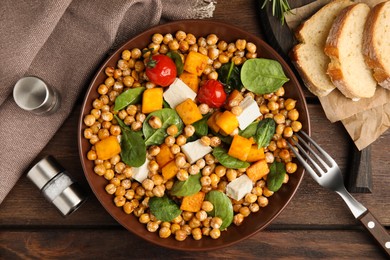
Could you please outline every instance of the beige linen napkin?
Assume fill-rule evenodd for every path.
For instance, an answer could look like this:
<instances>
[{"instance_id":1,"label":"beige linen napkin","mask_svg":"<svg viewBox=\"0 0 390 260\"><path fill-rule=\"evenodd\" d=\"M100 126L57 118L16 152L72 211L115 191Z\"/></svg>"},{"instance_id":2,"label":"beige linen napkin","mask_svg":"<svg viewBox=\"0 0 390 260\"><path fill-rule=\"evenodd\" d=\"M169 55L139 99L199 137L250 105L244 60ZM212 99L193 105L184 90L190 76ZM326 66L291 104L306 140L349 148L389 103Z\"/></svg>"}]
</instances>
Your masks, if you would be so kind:
<instances>
[{"instance_id":1,"label":"beige linen napkin","mask_svg":"<svg viewBox=\"0 0 390 260\"><path fill-rule=\"evenodd\" d=\"M91 1L87 0L40 0L22 1L2 0L0 11L0 55L1 59L0 76L0 204L31 162L44 147L69 115L81 91L87 87L93 75L109 50L118 46L126 40L138 33L162 21L178 19L203 18L211 17L216 4L216 0L191 0L187 1L175 0L114 0L110 1L100 0ZM14 101L12 95L13 86L19 78L26 75L33 75L41 78L48 84L57 89L61 96L61 106L57 112L49 116L36 116L19 108Z\"/></svg>"}]
</instances>

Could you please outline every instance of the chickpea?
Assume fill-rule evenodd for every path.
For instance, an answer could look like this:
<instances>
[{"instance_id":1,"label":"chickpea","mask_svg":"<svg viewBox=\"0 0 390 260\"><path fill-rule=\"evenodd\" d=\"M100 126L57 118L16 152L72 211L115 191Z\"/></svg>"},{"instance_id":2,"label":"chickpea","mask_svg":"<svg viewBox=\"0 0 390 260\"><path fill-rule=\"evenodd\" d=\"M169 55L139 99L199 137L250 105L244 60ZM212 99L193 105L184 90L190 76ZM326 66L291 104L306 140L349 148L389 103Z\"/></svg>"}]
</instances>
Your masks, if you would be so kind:
<instances>
[{"instance_id":1,"label":"chickpea","mask_svg":"<svg viewBox=\"0 0 390 260\"><path fill-rule=\"evenodd\" d=\"M208 176L212 173L213 169L210 165L205 166L202 170L202 175L207 176Z\"/></svg>"},{"instance_id":2,"label":"chickpea","mask_svg":"<svg viewBox=\"0 0 390 260\"><path fill-rule=\"evenodd\" d=\"M131 128L133 131L137 131L141 130L142 126L142 122L140 121L135 121L131 123Z\"/></svg>"},{"instance_id":3,"label":"chickpea","mask_svg":"<svg viewBox=\"0 0 390 260\"><path fill-rule=\"evenodd\" d=\"M99 165L95 165L94 170L94 171L97 175L102 176L105 174L106 170L106 169L103 164L97 164Z\"/></svg>"},{"instance_id":4,"label":"chickpea","mask_svg":"<svg viewBox=\"0 0 390 260\"><path fill-rule=\"evenodd\" d=\"M297 169L297 164L292 162L288 162L285 167L286 168L286 172L292 174L290 173L294 173Z\"/></svg>"},{"instance_id":5,"label":"chickpea","mask_svg":"<svg viewBox=\"0 0 390 260\"><path fill-rule=\"evenodd\" d=\"M84 136L86 139L90 139L92 137L93 133L92 129L90 128L86 128L84 131Z\"/></svg>"},{"instance_id":6,"label":"chickpea","mask_svg":"<svg viewBox=\"0 0 390 260\"><path fill-rule=\"evenodd\" d=\"M291 127L293 131L293 132L297 132L301 130L302 128L302 123L298 121L292 121L291 123Z\"/></svg>"},{"instance_id":7,"label":"chickpea","mask_svg":"<svg viewBox=\"0 0 390 260\"><path fill-rule=\"evenodd\" d=\"M104 175L104 178L108 180L111 180L115 175L114 171L112 169L108 169L108 171L107 169Z\"/></svg>"},{"instance_id":8,"label":"chickpea","mask_svg":"<svg viewBox=\"0 0 390 260\"><path fill-rule=\"evenodd\" d=\"M198 107L201 114L204 115L210 112L210 108L207 104L203 103L198 106Z\"/></svg>"},{"instance_id":9,"label":"chickpea","mask_svg":"<svg viewBox=\"0 0 390 260\"><path fill-rule=\"evenodd\" d=\"M161 227L159 231L159 236L162 238L168 238L172 233L171 229L169 228L171 227Z\"/></svg>"},{"instance_id":10,"label":"chickpea","mask_svg":"<svg viewBox=\"0 0 390 260\"><path fill-rule=\"evenodd\" d=\"M185 230L179 229L181 230L177 230L175 233L175 239L179 241L183 241L187 238L187 234Z\"/></svg>"},{"instance_id":11,"label":"chickpea","mask_svg":"<svg viewBox=\"0 0 390 260\"><path fill-rule=\"evenodd\" d=\"M207 212L205 210L201 210L197 212L195 216L199 221L204 221L208 216L207 217Z\"/></svg>"},{"instance_id":12,"label":"chickpea","mask_svg":"<svg viewBox=\"0 0 390 260\"><path fill-rule=\"evenodd\" d=\"M244 217L241 213L237 213L239 214L234 215L233 219L233 223L237 226L241 225L243 223Z\"/></svg>"},{"instance_id":13,"label":"chickpea","mask_svg":"<svg viewBox=\"0 0 390 260\"><path fill-rule=\"evenodd\" d=\"M218 228L213 228L210 232L210 237L213 239L218 239L220 237L221 233L220 229Z\"/></svg>"},{"instance_id":14,"label":"chickpea","mask_svg":"<svg viewBox=\"0 0 390 260\"><path fill-rule=\"evenodd\" d=\"M148 179L143 180L142 185L142 187L146 190L152 190L154 186L154 182L150 179L146 178Z\"/></svg>"},{"instance_id":15,"label":"chickpea","mask_svg":"<svg viewBox=\"0 0 390 260\"><path fill-rule=\"evenodd\" d=\"M188 173L191 175L197 175L195 174L199 173L200 169L198 165L194 164L192 165L188 168Z\"/></svg>"},{"instance_id":16,"label":"chickpea","mask_svg":"<svg viewBox=\"0 0 390 260\"><path fill-rule=\"evenodd\" d=\"M143 213L139 218L139 222L143 224L145 224L149 222L150 220L150 215L147 213Z\"/></svg>"},{"instance_id":17,"label":"chickpea","mask_svg":"<svg viewBox=\"0 0 390 260\"><path fill-rule=\"evenodd\" d=\"M283 132L283 136L286 138L292 137L293 133L293 131L292 127L288 126L286 127L285 127Z\"/></svg>"},{"instance_id":18,"label":"chickpea","mask_svg":"<svg viewBox=\"0 0 390 260\"><path fill-rule=\"evenodd\" d=\"M251 212L249 208L250 207L244 206L239 209L239 213L240 213L245 217L249 216L249 215Z\"/></svg>"},{"instance_id":19,"label":"chickpea","mask_svg":"<svg viewBox=\"0 0 390 260\"><path fill-rule=\"evenodd\" d=\"M187 180L189 178L189 174L188 174L187 170L183 169L181 169L177 172L176 176L178 180L183 181Z\"/></svg>"},{"instance_id":20,"label":"chickpea","mask_svg":"<svg viewBox=\"0 0 390 260\"><path fill-rule=\"evenodd\" d=\"M231 168L227 169L226 174L226 176L229 182L230 182L237 178L237 171L234 169L229 169Z\"/></svg>"},{"instance_id":21,"label":"chickpea","mask_svg":"<svg viewBox=\"0 0 390 260\"><path fill-rule=\"evenodd\" d=\"M116 190L116 186L113 184L109 184L107 185L106 185L105 189L108 194L112 195L114 194Z\"/></svg>"},{"instance_id":22,"label":"chickpea","mask_svg":"<svg viewBox=\"0 0 390 260\"><path fill-rule=\"evenodd\" d=\"M202 234L205 236L209 236L210 234L211 228L209 227L203 227L202 230Z\"/></svg>"},{"instance_id":23,"label":"chickpea","mask_svg":"<svg viewBox=\"0 0 390 260\"><path fill-rule=\"evenodd\" d=\"M179 145L175 144L173 144L170 148L171 152L175 155L179 153L180 153L181 149Z\"/></svg>"},{"instance_id":24,"label":"chickpea","mask_svg":"<svg viewBox=\"0 0 390 260\"><path fill-rule=\"evenodd\" d=\"M179 135L176 139L176 144L180 146L184 145L186 143L187 139L184 135Z\"/></svg>"},{"instance_id":25,"label":"chickpea","mask_svg":"<svg viewBox=\"0 0 390 260\"><path fill-rule=\"evenodd\" d=\"M260 206L256 203L251 203L249 206L250 211L254 213L254 212L258 212L260 210Z\"/></svg>"},{"instance_id":26,"label":"chickpea","mask_svg":"<svg viewBox=\"0 0 390 260\"><path fill-rule=\"evenodd\" d=\"M175 162L177 167L182 168L183 168L186 163L186 160L184 156L182 155L178 155L177 157L176 155Z\"/></svg>"},{"instance_id":27,"label":"chickpea","mask_svg":"<svg viewBox=\"0 0 390 260\"><path fill-rule=\"evenodd\" d=\"M204 159L202 158L198 160L197 159L196 165L201 169L203 169L204 168L206 164Z\"/></svg>"},{"instance_id":28,"label":"chickpea","mask_svg":"<svg viewBox=\"0 0 390 260\"><path fill-rule=\"evenodd\" d=\"M221 226L223 221L222 220L220 217L214 217L211 219L210 226L215 229L219 229Z\"/></svg>"},{"instance_id":29,"label":"chickpea","mask_svg":"<svg viewBox=\"0 0 390 260\"><path fill-rule=\"evenodd\" d=\"M264 207L268 205L268 198L264 196L259 196L257 201L260 207Z\"/></svg>"},{"instance_id":30,"label":"chickpea","mask_svg":"<svg viewBox=\"0 0 390 260\"><path fill-rule=\"evenodd\" d=\"M84 119L84 124L88 126L91 126L95 123L96 119L93 115L89 114L85 116Z\"/></svg>"},{"instance_id":31,"label":"chickpea","mask_svg":"<svg viewBox=\"0 0 390 260\"><path fill-rule=\"evenodd\" d=\"M243 110L241 106L233 106L231 109L231 111L234 115L239 116L242 112Z\"/></svg>"},{"instance_id":32,"label":"chickpea","mask_svg":"<svg viewBox=\"0 0 390 260\"><path fill-rule=\"evenodd\" d=\"M192 236L194 240L198 240L202 239L202 232L200 228L198 227L196 228L194 228L191 232Z\"/></svg>"},{"instance_id":33,"label":"chickpea","mask_svg":"<svg viewBox=\"0 0 390 260\"><path fill-rule=\"evenodd\" d=\"M202 136L200 140L201 144L205 146L210 146L211 142L210 137L206 136Z\"/></svg>"},{"instance_id":34,"label":"chickpea","mask_svg":"<svg viewBox=\"0 0 390 260\"><path fill-rule=\"evenodd\" d=\"M212 203L208 201L203 201L202 204L202 208L201 206L202 210L204 210L205 212L209 212L213 210L213 208L214 208Z\"/></svg>"},{"instance_id":35,"label":"chickpea","mask_svg":"<svg viewBox=\"0 0 390 260\"><path fill-rule=\"evenodd\" d=\"M236 48L241 51L245 49L247 44L246 40L244 39L238 39L237 41L236 39L235 46Z\"/></svg>"},{"instance_id":36,"label":"chickpea","mask_svg":"<svg viewBox=\"0 0 390 260\"><path fill-rule=\"evenodd\" d=\"M158 129L162 127L162 122L160 118L156 116L151 116L149 120L148 121L149 125L154 129Z\"/></svg>"},{"instance_id":37,"label":"chickpea","mask_svg":"<svg viewBox=\"0 0 390 260\"><path fill-rule=\"evenodd\" d=\"M158 185L154 187L152 191L154 196L159 197L163 197L165 193L165 189L166 189L164 185Z\"/></svg>"},{"instance_id":38,"label":"chickpea","mask_svg":"<svg viewBox=\"0 0 390 260\"><path fill-rule=\"evenodd\" d=\"M203 186L207 186L211 185L211 178L208 176L202 176L200 180L201 185Z\"/></svg>"},{"instance_id":39,"label":"chickpea","mask_svg":"<svg viewBox=\"0 0 390 260\"><path fill-rule=\"evenodd\" d=\"M123 196L117 196L114 198L114 202L117 207L121 207L125 204L126 200Z\"/></svg>"},{"instance_id":40,"label":"chickpea","mask_svg":"<svg viewBox=\"0 0 390 260\"><path fill-rule=\"evenodd\" d=\"M248 193L245 197L245 202L248 203L253 203L257 201L257 195L256 195L252 193Z\"/></svg>"},{"instance_id":41,"label":"chickpea","mask_svg":"<svg viewBox=\"0 0 390 260\"><path fill-rule=\"evenodd\" d=\"M178 131L178 129L176 125L172 125L168 127L167 130L167 134L171 136L173 136L177 135Z\"/></svg>"},{"instance_id":42,"label":"chickpea","mask_svg":"<svg viewBox=\"0 0 390 260\"><path fill-rule=\"evenodd\" d=\"M89 151L88 151L87 155L87 159L92 161L97 159L97 156L96 151L92 150L91 150Z\"/></svg>"}]
</instances>

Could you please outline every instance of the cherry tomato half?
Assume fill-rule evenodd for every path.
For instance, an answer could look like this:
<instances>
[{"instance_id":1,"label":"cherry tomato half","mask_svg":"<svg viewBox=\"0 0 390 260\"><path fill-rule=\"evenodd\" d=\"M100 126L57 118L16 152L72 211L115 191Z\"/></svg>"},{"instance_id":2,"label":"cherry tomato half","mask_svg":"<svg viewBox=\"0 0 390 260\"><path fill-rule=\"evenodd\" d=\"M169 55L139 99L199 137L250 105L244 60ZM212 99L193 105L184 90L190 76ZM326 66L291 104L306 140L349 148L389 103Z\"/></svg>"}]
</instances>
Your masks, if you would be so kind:
<instances>
[{"instance_id":1,"label":"cherry tomato half","mask_svg":"<svg viewBox=\"0 0 390 260\"><path fill-rule=\"evenodd\" d=\"M175 63L172 59L165 55L158 54L151 57L148 61L146 65L145 73L149 80L159 86L166 87L173 83L176 77L177 72Z\"/></svg>"},{"instance_id":2,"label":"cherry tomato half","mask_svg":"<svg viewBox=\"0 0 390 260\"><path fill-rule=\"evenodd\" d=\"M203 85L200 87L197 95L197 99L200 103L204 103L213 108L217 108L221 107L224 103L226 99L227 96L224 90L223 86L220 82L216 80L211 79L206 81L205 81Z\"/></svg>"}]
</instances>

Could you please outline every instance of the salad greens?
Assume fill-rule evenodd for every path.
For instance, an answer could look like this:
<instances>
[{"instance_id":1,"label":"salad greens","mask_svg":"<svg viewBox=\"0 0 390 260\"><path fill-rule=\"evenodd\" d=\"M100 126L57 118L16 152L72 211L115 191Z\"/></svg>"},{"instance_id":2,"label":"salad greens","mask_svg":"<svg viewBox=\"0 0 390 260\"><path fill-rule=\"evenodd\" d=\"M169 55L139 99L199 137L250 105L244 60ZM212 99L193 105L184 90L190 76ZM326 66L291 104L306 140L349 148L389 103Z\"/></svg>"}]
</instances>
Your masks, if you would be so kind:
<instances>
[{"instance_id":1,"label":"salad greens","mask_svg":"<svg viewBox=\"0 0 390 260\"><path fill-rule=\"evenodd\" d=\"M213 190L209 192L208 192L205 198L205 199L213 204L213 210L209 212L207 212L208 214L214 217L219 217L223 220L220 230L224 230L232 223L234 214L233 212L233 208L232 204L230 200L225 193L222 192L217 190Z\"/></svg>"},{"instance_id":2,"label":"salad greens","mask_svg":"<svg viewBox=\"0 0 390 260\"><path fill-rule=\"evenodd\" d=\"M212 154L217 159L219 163L228 168L235 168L233 169L245 168L249 167L250 164L248 162L242 161L233 157L229 155L228 154L224 148L220 147L215 147Z\"/></svg>"},{"instance_id":3,"label":"salad greens","mask_svg":"<svg viewBox=\"0 0 390 260\"><path fill-rule=\"evenodd\" d=\"M244 86L249 90L256 94L266 94L274 92L289 80L285 75L281 64L277 61L269 59L259 58L250 59L245 62L244 63L241 70L241 80Z\"/></svg>"},{"instance_id":4,"label":"salad greens","mask_svg":"<svg viewBox=\"0 0 390 260\"><path fill-rule=\"evenodd\" d=\"M141 100L143 91L147 88L144 87L139 87L135 88L131 88L123 92L118 96L117 96L115 100L114 111L118 111L122 109L123 109L129 105L139 103Z\"/></svg>"},{"instance_id":5,"label":"salad greens","mask_svg":"<svg viewBox=\"0 0 390 260\"><path fill-rule=\"evenodd\" d=\"M167 196L165 195L162 197L154 197L150 198L149 203L149 207L152 214L158 219L162 221L166 221L169 222L171 221L181 214L182 210L180 210L179 206L171 199Z\"/></svg>"},{"instance_id":6,"label":"salad greens","mask_svg":"<svg viewBox=\"0 0 390 260\"><path fill-rule=\"evenodd\" d=\"M255 141L258 145L258 148L268 146L275 132L276 125L275 121L271 118L267 118L262 120L258 123L255 135L254 134Z\"/></svg>"},{"instance_id":7,"label":"salad greens","mask_svg":"<svg viewBox=\"0 0 390 260\"><path fill-rule=\"evenodd\" d=\"M242 83L240 77L240 67L237 66L232 62L224 64L217 70L219 76L218 79L224 84L226 93L230 93L231 91L235 89L241 91L242 87Z\"/></svg>"},{"instance_id":8,"label":"salad greens","mask_svg":"<svg viewBox=\"0 0 390 260\"><path fill-rule=\"evenodd\" d=\"M275 192L279 190L283 183L285 174L286 174L285 167L283 163L282 162L278 162L274 161L270 166L270 172L268 173L267 180L267 185L268 189Z\"/></svg>"},{"instance_id":9,"label":"salad greens","mask_svg":"<svg viewBox=\"0 0 390 260\"><path fill-rule=\"evenodd\" d=\"M201 182L200 184L200 179L203 175L200 173L194 175L190 175L188 179L184 181L176 181L173 186L170 193L174 196L189 196L194 194L200 191L202 187Z\"/></svg>"}]
</instances>

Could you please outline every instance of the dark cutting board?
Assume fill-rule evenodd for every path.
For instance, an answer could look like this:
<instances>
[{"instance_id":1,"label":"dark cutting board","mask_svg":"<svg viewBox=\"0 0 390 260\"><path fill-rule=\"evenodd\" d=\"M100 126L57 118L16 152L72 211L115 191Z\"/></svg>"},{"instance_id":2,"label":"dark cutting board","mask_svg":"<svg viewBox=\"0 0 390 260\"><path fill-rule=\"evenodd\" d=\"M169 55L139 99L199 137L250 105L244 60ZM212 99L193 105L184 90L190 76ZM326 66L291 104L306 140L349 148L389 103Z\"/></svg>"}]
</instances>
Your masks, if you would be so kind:
<instances>
[{"instance_id":1,"label":"dark cutting board","mask_svg":"<svg viewBox=\"0 0 390 260\"><path fill-rule=\"evenodd\" d=\"M297 43L292 32L286 24L282 25L280 20L272 15L272 10L270 2L267 7L263 9L259 9L264 0L257 0L258 2L261 26L267 42L287 61L294 70L288 55L293 46ZM372 189L371 158L371 151L370 147L366 148L361 151L358 150L351 140L351 156L349 164L349 172L347 172L346 180L347 188L350 192L370 193ZM289 2L292 9L311 3L314 0L290 0Z\"/></svg>"}]
</instances>

